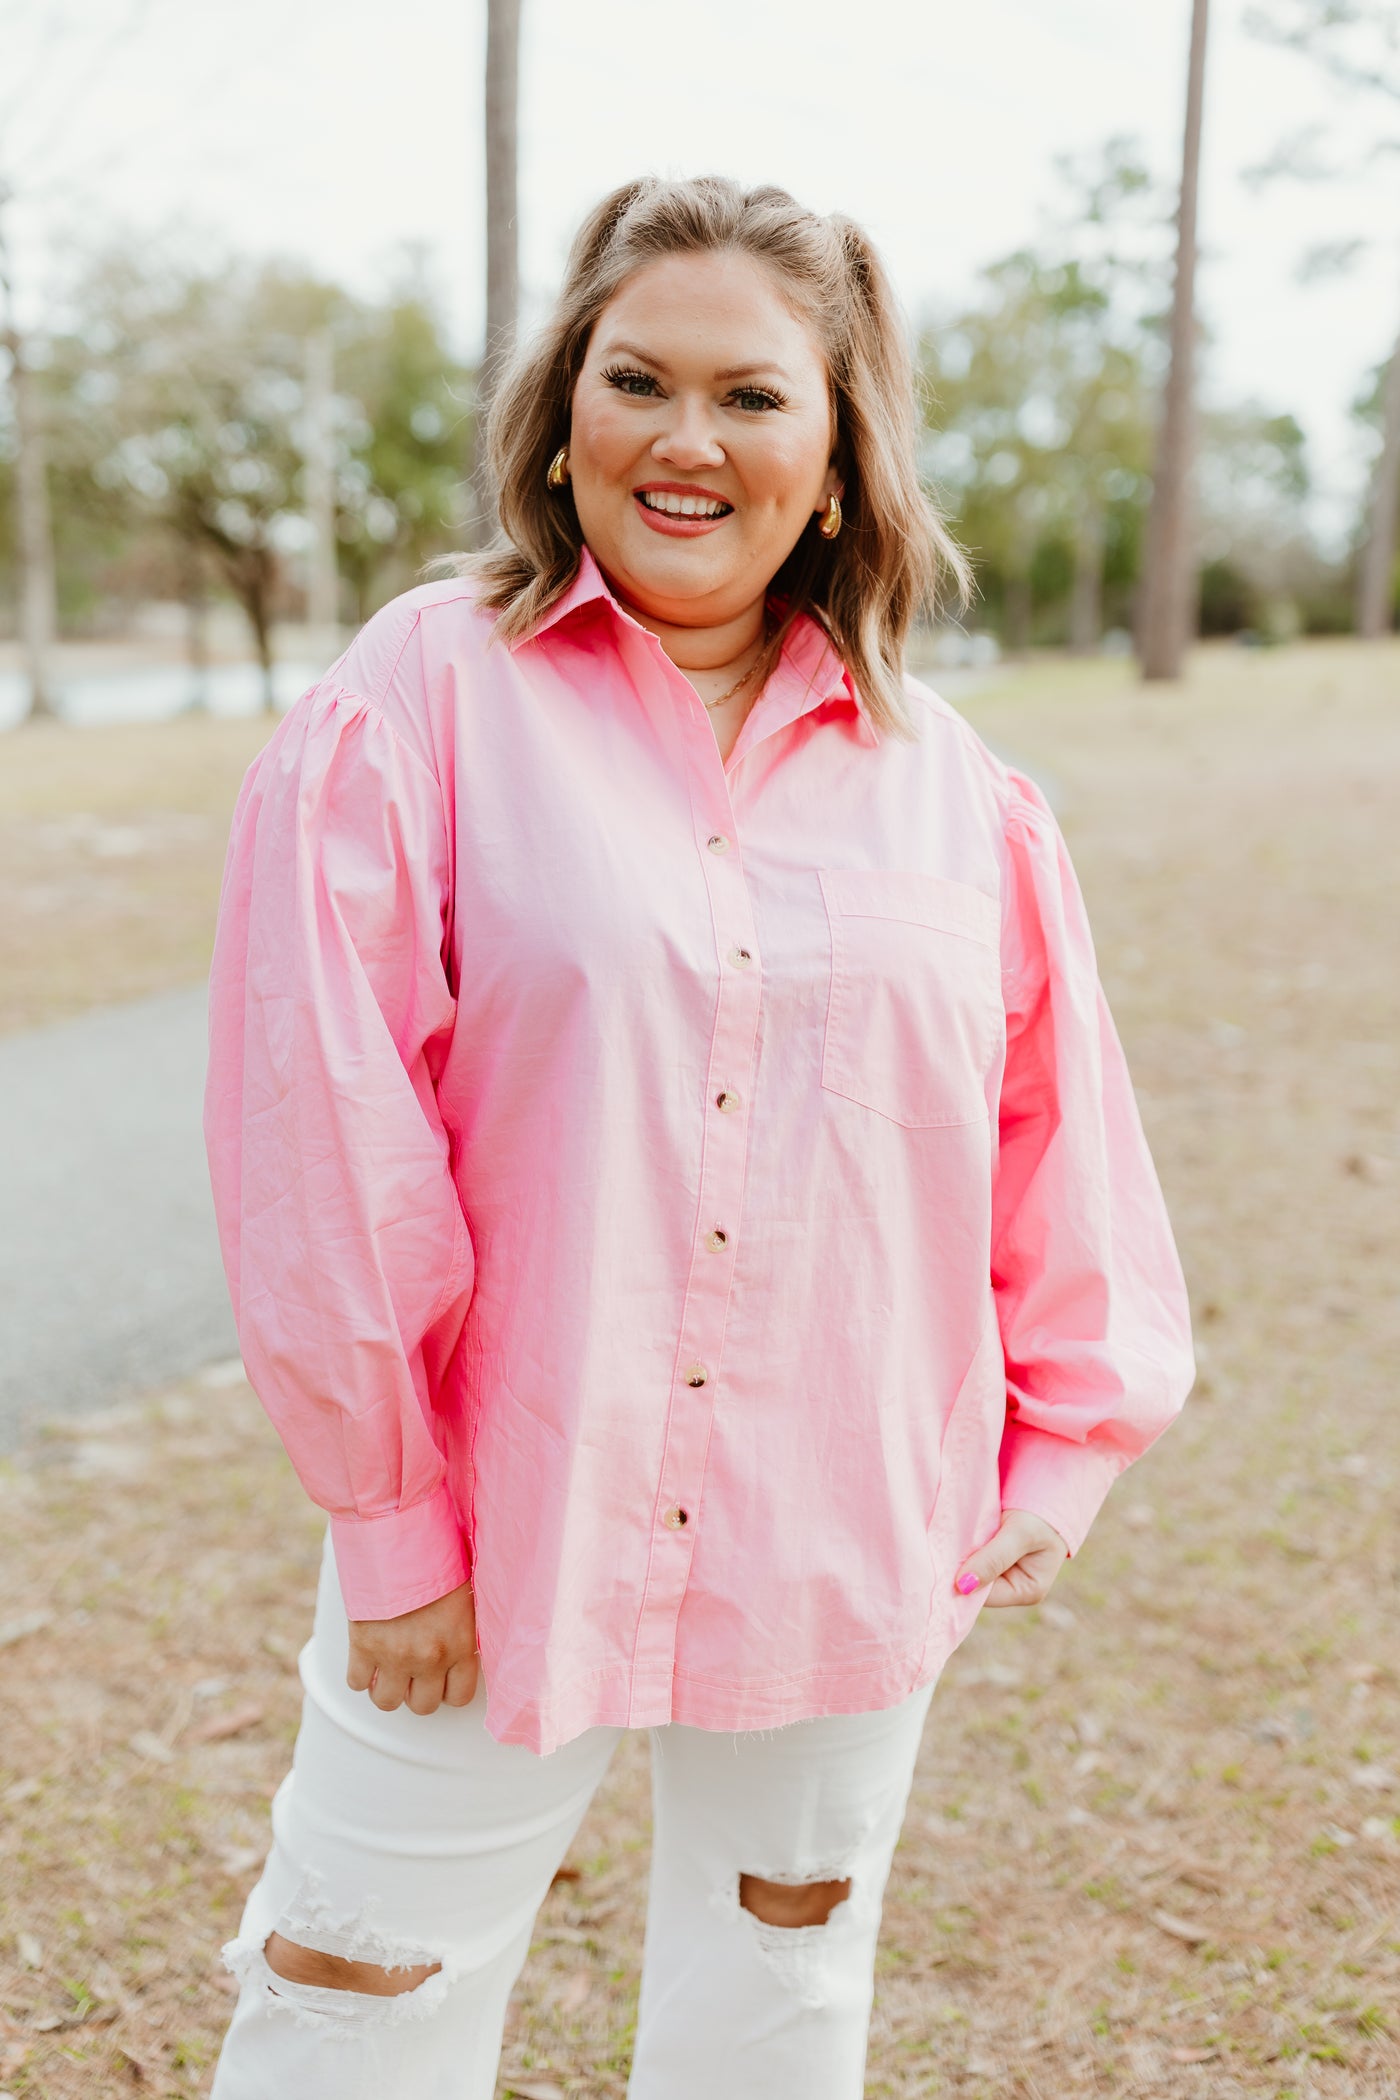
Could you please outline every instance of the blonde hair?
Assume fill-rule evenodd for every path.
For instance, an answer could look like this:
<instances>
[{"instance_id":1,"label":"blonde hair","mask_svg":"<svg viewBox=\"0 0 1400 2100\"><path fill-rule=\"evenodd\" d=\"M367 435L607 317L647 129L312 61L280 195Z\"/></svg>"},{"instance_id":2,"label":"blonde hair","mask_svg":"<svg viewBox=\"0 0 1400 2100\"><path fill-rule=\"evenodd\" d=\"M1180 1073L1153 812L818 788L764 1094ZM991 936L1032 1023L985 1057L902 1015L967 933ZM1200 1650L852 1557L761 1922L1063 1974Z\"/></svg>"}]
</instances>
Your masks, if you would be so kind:
<instances>
[{"instance_id":1,"label":"blonde hair","mask_svg":"<svg viewBox=\"0 0 1400 2100\"><path fill-rule=\"evenodd\" d=\"M648 263L673 254L735 251L755 256L777 274L789 299L814 328L826 354L836 436L834 457L845 484L842 530L833 542L822 538L811 519L769 587L788 602L785 617L769 644L764 674L775 665L788 627L804 611L819 620L846 665L874 723L898 733L911 734L902 685L904 646L919 609L933 606L945 577L965 604L970 572L917 476L915 378L902 318L877 254L860 228L842 216L819 217L773 185L746 190L723 176L671 181L648 177L623 185L598 203L576 234L553 315L505 372L488 413L486 439L502 530L492 547L461 562L484 581L482 603L498 613L496 632L505 640L525 636L567 589L576 575L583 538L569 490L549 491L544 476L552 456L568 440L572 397L592 328L623 282Z\"/></svg>"}]
</instances>

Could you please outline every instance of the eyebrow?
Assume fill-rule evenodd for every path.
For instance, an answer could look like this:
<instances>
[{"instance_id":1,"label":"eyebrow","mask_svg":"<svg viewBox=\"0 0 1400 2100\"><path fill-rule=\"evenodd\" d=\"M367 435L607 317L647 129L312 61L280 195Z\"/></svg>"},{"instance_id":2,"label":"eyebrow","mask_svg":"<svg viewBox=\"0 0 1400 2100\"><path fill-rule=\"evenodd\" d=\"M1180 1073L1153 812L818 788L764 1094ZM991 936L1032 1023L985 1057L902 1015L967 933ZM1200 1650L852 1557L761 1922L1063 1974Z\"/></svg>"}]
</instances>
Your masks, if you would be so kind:
<instances>
[{"instance_id":1,"label":"eyebrow","mask_svg":"<svg viewBox=\"0 0 1400 2100\"><path fill-rule=\"evenodd\" d=\"M728 367L714 373L716 380L731 380L763 374L786 380L790 377L781 365L773 362L756 362ZM612 354L628 354L652 366L659 372L669 372L666 362L644 347L627 341L620 341L613 345Z\"/></svg>"}]
</instances>

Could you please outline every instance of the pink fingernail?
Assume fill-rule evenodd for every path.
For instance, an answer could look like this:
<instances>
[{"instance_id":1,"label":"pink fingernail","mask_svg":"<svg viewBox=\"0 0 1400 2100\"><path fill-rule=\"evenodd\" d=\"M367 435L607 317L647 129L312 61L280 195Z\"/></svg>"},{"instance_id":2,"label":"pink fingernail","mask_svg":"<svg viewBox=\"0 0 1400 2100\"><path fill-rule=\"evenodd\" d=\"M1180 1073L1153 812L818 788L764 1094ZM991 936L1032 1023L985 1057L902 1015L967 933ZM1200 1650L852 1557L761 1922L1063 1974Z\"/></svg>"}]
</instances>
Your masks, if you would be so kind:
<instances>
[{"instance_id":1,"label":"pink fingernail","mask_svg":"<svg viewBox=\"0 0 1400 2100\"><path fill-rule=\"evenodd\" d=\"M976 1591L979 1586L979 1578L969 1570L956 1579L955 1588L959 1594L968 1595Z\"/></svg>"}]
</instances>

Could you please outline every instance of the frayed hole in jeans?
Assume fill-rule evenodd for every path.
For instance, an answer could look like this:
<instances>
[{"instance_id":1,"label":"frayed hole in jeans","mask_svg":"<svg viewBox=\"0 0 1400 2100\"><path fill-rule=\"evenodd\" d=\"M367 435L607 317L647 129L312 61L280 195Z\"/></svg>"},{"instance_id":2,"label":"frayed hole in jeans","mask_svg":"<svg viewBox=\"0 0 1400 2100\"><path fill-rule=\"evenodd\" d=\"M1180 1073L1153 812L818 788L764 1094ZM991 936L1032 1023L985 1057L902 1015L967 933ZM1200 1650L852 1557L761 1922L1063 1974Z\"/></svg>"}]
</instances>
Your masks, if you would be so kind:
<instances>
[{"instance_id":1,"label":"frayed hole in jeans","mask_svg":"<svg viewBox=\"0 0 1400 2100\"><path fill-rule=\"evenodd\" d=\"M774 1879L741 1871L739 1878L739 1906L765 1925L782 1929L802 1929L825 1925L834 1909L850 1897L851 1879Z\"/></svg>"},{"instance_id":2,"label":"frayed hole in jeans","mask_svg":"<svg viewBox=\"0 0 1400 2100\"><path fill-rule=\"evenodd\" d=\"M441 1962L401 1962L383 1965L305 1946L274 1930L264 1944L264 1957L274 1977L298 1985L379 1998L396 1998L419 1987L442 1968Z\"/></svg>"}]
</instances>

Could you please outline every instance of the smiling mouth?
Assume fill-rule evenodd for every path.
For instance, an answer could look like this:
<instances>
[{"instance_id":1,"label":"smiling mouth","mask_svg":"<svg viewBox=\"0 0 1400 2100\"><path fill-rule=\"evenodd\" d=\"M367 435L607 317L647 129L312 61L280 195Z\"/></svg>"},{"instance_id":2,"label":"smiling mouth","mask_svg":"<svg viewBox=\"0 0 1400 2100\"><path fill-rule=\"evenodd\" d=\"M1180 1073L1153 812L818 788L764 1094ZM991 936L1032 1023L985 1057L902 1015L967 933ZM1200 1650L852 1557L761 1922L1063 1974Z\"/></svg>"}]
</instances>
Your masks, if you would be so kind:
<instances>
[{"instance_id":1,"label":"smiling mouth","mask_svg":"<svg viewBox=\"0 0 1400 2100\"><path fill-rule=\"evenodd\" d=\"M718 518L729 515L733 509L732 505L720 499L704 496L682 495L668 491L638 490L633 492L643 507L669 517Z\"/></svg>"}]
</instances>

